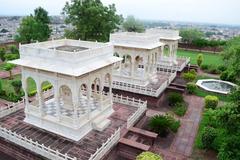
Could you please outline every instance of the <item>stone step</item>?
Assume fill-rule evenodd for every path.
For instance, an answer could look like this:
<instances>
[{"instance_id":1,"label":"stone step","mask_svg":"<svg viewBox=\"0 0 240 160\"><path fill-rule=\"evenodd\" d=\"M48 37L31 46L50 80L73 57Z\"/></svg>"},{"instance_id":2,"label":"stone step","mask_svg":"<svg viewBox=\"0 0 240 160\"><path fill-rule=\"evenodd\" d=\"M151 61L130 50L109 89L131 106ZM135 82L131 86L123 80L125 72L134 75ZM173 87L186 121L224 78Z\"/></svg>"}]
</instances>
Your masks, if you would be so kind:
<instances>
[{"instance_id":1,"label":"stone step","mask_svg":"<svg viewBox=\"0 0 240 160\"><path fill-rule=\"evenodd\" d=\"M101 132L105 129L110 125L111 121L103 116L100 116L98 117L94 120L92 124L94 129L98 131L102 131Z\"/></svg>"}]
</instances>

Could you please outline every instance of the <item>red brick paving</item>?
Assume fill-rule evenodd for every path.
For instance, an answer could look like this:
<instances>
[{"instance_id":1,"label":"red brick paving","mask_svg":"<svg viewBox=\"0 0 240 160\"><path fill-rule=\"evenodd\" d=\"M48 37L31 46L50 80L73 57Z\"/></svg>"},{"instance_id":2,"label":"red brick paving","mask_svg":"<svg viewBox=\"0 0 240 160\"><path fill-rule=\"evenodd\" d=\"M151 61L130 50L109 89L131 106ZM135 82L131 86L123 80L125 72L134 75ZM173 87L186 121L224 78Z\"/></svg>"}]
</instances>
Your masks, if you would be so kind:
<instances>
[{"instance_id":1,"label":"red brick paving","mask_svg":"<svg viewBox=\"0 0 240 160\"><path fill-rule=\"evenodd\" d=\"M74 141L47 131L26 123L23 121L25 116L23 109L10 115L0 119L0 125L3 127L22 135L32 139L33 141L37 141L53 149L58 150L63 154L67 153L69 156L76 157L82 160L89 159L91 154L95 153L96 149L101 147L102 143L104 143L114 132L118 127L125 127L126 123L128 117L136 111L137 107L130 107L126 105L114 103L113 108L116 111L108 118L112 120L111 125L101 132L94 130L91 131L79 141Z\"/></svg>"}]
</instances>

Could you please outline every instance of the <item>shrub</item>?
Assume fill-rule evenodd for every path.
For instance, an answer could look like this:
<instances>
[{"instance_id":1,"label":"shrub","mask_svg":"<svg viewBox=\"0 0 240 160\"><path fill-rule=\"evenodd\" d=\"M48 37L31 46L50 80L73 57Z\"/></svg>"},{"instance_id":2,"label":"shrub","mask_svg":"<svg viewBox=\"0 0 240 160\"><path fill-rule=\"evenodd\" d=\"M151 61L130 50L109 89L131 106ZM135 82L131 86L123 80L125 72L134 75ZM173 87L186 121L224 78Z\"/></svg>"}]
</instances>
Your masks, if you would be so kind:
<instances>
[{"instance_id":1,"label":"shrub","mask_svg":"<svg viewBox=\"0 0 240 160\"><path fill-rule=\"evenodd\" d=\"M14 89L16 94L19 94L21 90L22 86L22 84L21 80L15 80L11 82L11 86L12 85Z\"/></svg>"},{"instance_id":2,"label":"shrub","mask_svg":"<svg viewBox=\"0 0 240 160\"><path fill-rule=\"evenodd\" d=\"M228 77L228 73L229 72L225 71L221 73L220 78L222 80L227 81Z\"/></svg>"},{"instance_id":3,"label":"shrub","mask_svg":"<svg viewBox=\"0 0 240 160\"><path fill-rule=\"evenodd\" d=\"M235 82L236 80L236 76L234 75L235 74L227 71L225 71L221 73L220 78L222 80L226 81Z\"/></svg>"},{"instance_id":4,"label":"shrub","mask_svg":"<svg viewBox=\"0 0 240 160\"><path fill-rule=\"evenodd\" d=\"M3 63L5 60L5 56L6 52L5 48L0 48L0 58Z\"/></svg>"},{"instance_id":5,"label":"shrub","mask_svg":"<svg viewBox=\"0 0 240 160\"><path fill-rule=\"evenodd\" d=\"M8 48L11 54L19 54L19 49L15 46L17 45L12 45L8 46Z\"/></svg>"},{"instance_id":6,"label":"shrub","mask_svg":"<svg viewBox=\"0 0 240 160\"><path fill-rule=\"evenodd\" d=\"M183 98L182 94L173 92L171 93L169 93L168 98L168 102L170 106L173 106L177 103L182 103L184 101Z\"/></svg>"},{"instance_id":7,"label":"shrub","mask_svg":"<svg viewBox=\"0 0 240 160\"><path fill-rule=\"evenodd\" d=\"M195 93L193 92L197 89L197 85L195 83L191 82L189 82L188 84L187 82L186 88L188 93L190 94Z\"/></svg>"},{"instance_id":8,"label":"shrub","mask_svg":"<svg viewBox=\"0 0 240 160\"><path fill-rule=\"evenodd\" d=\"M208 149L210 149L211 148L214 141L217 135L216 130L212 127L204 127L204 128L202 132L201 140L202 142L203 148Z\"/></svg>"},{"instance_id":9,"label":"shrub","mask_svg":"<svg viewBox=\"0 0 240 160\"><path fill-rule=\"evenodd\" d=\"M192 70L190 71L182 74L184 75L182 77L187 81L194 81L196 78L196 74L195 70Z\"/></svg>"},{"instance_id":10,"label":"shrub","mask_svg":"<svg viewBox=\"0 0 240 160\"><path fill-rule=\"evenodd\" d=\"M180 126L180 121L176 121L172 116L168 115L157 115L155 116L154 116L150 119L149 126L151 129L152 130L157 133L162 137L163 137L167 136L170 131L174 132L175 134Z\"/></svg>"},{"instance_id":11,"label":"shrub","mask_svg":"<svg viewBox=\"0 0 240 160\"><path fill-rule=\"evenodd\" d=\"M191 74L197 75L197 74L196 70L192 69L189 71Z\"/></svg>"},{"instance_id":12,"label":"shrub","mask_svg":"<svg viewBox=\"0 0 240 160\"><path fill-rule=\"evenodd\" d=\"M227 67L224 65L220 65L216 68L220 71L223 72L227 70Z\"/></svg>"},{"instance_id":13,"label":"shrub","mask_svg":"<svg viewBox=\"0 0 240 160\"><path fill-rule=\"evenodd\" d=\"M220 74L220 72L215 65L210 65L209 69L206 71L207 73L216 74Z\"/></svg>"},{"instance_id":14,"label":"shrub","mask_svg":"<svg viewBox=\"0 0 240 160\"><path fill-rule=\"evenodd\" d=\"M152 130L157 133L161 136L163 137L167 136L167 135L169 132L169 121L167 117L162 115L157 115L155 116L150 119L149 126L151 129Z\"/></svg>"},{"instance_id":15,"label":"shrub","mask_svg":"<svg viewBox=\"0 0 240 160\"><path fill-rule=\"evenodd\" d=\"M197 57L197 63L199 67L200 67L203 61L203 55L202 54L198 54Z\"/></svg>"},{"instance_id":16,"label":"shrub","mask_svg":"<svg viewBox=\"0 0 240 160\"><path fill-rule=\"evenodd\" d=\"M135 160L163 160L163 158L159 155L155 154L151 152L143 152L135 158L137 159Z\"/></svg>"},{"instance_id":17,"label":"shrub","mask_svg":"<svg viewBox=\"0 0 240 160\"><path fill-rule=\"evenodd\" d=\"M173 109L173 111L176 115L180 116L184 116L187 110L187 107L185 103L179 103L175 104L175 105Z\"/></svg>"},{"instance_id":18,"label":"shrub","mask_svg":"<svg viewBox=\"0 0 240 160\"><path fill-rule=\"evenodd\" d=\"M217 106L219 101L218 97L214 96L211 96L209 95L205 97L205 106L206 108L210 108L215 109Z\"/></svg>"},{"instance_id":19,"label":"shrub","mask_svg":"<svg viewBox=\"0 0 240 160\"><path fill-rule=\"evenodd\" d=\"M9 60L14 60L19 58L19 55L17 54L5 54L5 56L4 56L6 60L11 61Z\"/></svg>"},{"instance_id":20,"label":"shrub","mask_svg":"<svg viewBox=\"0 0 240 160\"><path fill-rule=\"evenodd\" d=\"M203 70L208 70L209 69L209 65L205 64L202 64L200 68Z\"/></svg>"},{"instance_id":21,"label":"shrub","mask_svg":"<svg viewBox=\"0 0 240 160\"><path fill-rule=\"evenodd\" d=\"M169 121L170 125L169 123L169 128L172 132L177 133L178 129L180 126L181 125L180 120L176 120L172 117L170 116L168 117L170 122Z\"/></svg>"}]
</instances>

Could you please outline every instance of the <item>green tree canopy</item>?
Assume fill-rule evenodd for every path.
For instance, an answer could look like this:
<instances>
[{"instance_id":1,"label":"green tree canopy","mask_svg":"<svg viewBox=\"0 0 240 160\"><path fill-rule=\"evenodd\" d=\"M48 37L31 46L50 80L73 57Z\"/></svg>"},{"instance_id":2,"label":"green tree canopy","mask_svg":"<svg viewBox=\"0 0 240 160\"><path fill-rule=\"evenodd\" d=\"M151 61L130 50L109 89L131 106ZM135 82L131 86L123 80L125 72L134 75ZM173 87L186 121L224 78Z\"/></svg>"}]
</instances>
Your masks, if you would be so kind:
<instances>
[{"instance_id":1,"label":"green tree canopy","mask_svg":"<svg viewBox=\"0 0 240 160\"><path fill-rule=\"evenodd\" d=\"M132 32L144 32L145 30L143 23L142 23L133 16L128 16L125 20L123 24L123 28L125 31Z\"/></svg>"},{"instance_id":2,"label":"green tree canopy","mask_svg":"<svg viewBox=\"0 0 240 160\"><path fill-rule=\"evenodd\" d=\"M35 9L34 12L34 16L36 20L37 21L44 24L50 24L50 17L48 16L48 12L44 9L41 7L39 7Z\"/></svg>"},{"instance_id":3,"label":"green tree canopy","mask_svg":"<svg viewBox=\"0 0 240 160\"><path fill-rule=\"evenodd\" d=\"M67 15L66 22L67 24L71 24L74 28L71 30L66 30L65 35L65 36L70 38L88 40L107 41L109 40L109 36L111 32L118 28L122 21L122 16L116 14L116 9L114 4L108 6L104 6L100 0L84 0L86 1L78 0L71 0L71 3L67 2L63 10L63 13Z\"/></svg>"},{"instance_id":4,"label":"green tree canopy","mask_svg":"<svg viewBox=\"0 0 240 160\"><path fill-rule=\"evenodd\" d=\"M240 60L239 62L240 56L240 37L236 37L231 40L228 41L222 55L226 66L228 66L226 72L224 72L228 74L228 77L234 77L235 82L239 83L240 81Z\"/></svg>"},{"instance_id":5,"label":"green tree canopy","mask_svg":"<svg viewBox=\"0 0 240 160\"><path fill-rule=\"evenodd\" d=\"M182 37L182 41L189 44L192 44L192 42L197 40L198 39L202 39L203 35L204 35L202 31L200 31L197 29L181 29L180 32L180 36Z\"/></svg>"},{"instance_id":6,"label":"green tree canopy","mask_svg":"<svg viewBox=\"0 0 240 160\"><path fill-rule=\"evenodd\" d=\"M10 63L6 63L3 68L4 70L9 72L9 79L12 79L12 70L16 65Z\"/></svg>"},{"instance_id":7,"label":"green tree canopy","mask_svg":"<svg viewBox=\"0 0 240 160\"><path fill-rule=\"evenodd\" d=\"M32 41L43 41L47 40L50 36L51 32L51 30L49 26L50 21L48 15L47 11L46 11L42 8L40 7L34 10L34 15L31 15L23 18L20 24L20 26L17 30L17 35L15 36L15 40L19 42L25 43L29 43Z\"/></svg>"}]
</instances>

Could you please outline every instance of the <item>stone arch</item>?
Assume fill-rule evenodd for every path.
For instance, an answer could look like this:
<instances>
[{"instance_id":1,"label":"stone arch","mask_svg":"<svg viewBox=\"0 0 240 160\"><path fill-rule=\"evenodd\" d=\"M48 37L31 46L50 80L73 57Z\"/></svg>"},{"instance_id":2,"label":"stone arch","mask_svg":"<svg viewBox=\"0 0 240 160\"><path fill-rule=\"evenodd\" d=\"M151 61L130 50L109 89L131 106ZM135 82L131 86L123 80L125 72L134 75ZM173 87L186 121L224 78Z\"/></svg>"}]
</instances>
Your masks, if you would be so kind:
<instances>
[{"instance_id":1,"label":"stone arch","mask_svg":"<svg viewBox=\"0 0 240 160\"><path fill-rule=\"evenodd\" d=\"M155 60L155 64L158 60L158 53L156 51L154 54Z\"/></svg>"},{"instance_id":2,"label":"stone arch","mask_svg":"<svg viewBox=\"0 0 240 160\"><path fill-rule=\"evenodd\" d=\"M37 91L37 84L36 80L32 77L30 76L25 78L23 83L25 83L25 85L23 85L25 93L26 95L27 93L28 98L28 102L33 106L38 107L39 105L39 100L38 95L39 93Z\"/></svg>"},{"instance_id":3,"label":"stone arch","mask_svg":"<svg viewBox=\"0 0 240 160\"><path fill-rule=\"evenodd\" d=\"M144 64L144 58L142 56L138 55L135 57L135 68L136 72L139 68L143 68L144 66L143 62Z\"/></svg>"},{"instance_id":4,"label":"stone arch","mask_svg":"<svg viewBox=\"0 0 240 160\"><path fill-rule=\"evenodd\" d=\"M124 54L126 55L123 55L122 68L122 73L126 76L132 75L131 74L131 70L133 59L134 58L130 55L128 54Z\"/></svg>"},{"instance_id":5,"label":"stone arch","mask_svg":"<svg viewBox=\"0 0 240 160\"><path fill-rule=\"evenodd\" d=\"M168 57L169 55L170 57L170 46L171 45L168 44L164 45L163 54L163 55Z\"/></svg>"},{"instance_id":6,"label":"stone arch","mask_svg":"<svg viewBox=\"0 0 240 160\"><path fill-rule=\"evenodd\" d=\"M72 109L73 107L72 92L69 86L65 85L61 85L59 88L59 93L60 99L62 103L64 108L68 109Z\"/></svg>"},{"instance_id":7,"label":"stone arch","mask_svg":"<svg viewBox=\"0 0 240 160\"><path fill-rule=\"evenodd\" d=\"M92 93L99 93L100 92L101 80L101 79L97 77L92 81L91 85Z\"/></svg>"},{"instance_id":8,"label":"stone arch","mask_svg":"<svg viewBox=\"0 0 240 160\"><path fill-rule=\"evenodd\" d=\"M108 83L108 85L112 85L111 84L112 79L110 78L112 78L110 73L106 73L104 76L104 79L105 83Z\"/></svg>"},{"instance_id":9,"label":"stone arch","mask_svg":"<svg viewBox=\"0 0 240 160\"><path fill-rule=\"evenodd\" d=\"M87 96L88 87L86 83L82 83L80 86L79 90L80 92L80 97L85 96Z\"/></svg>"}]
</instances>

